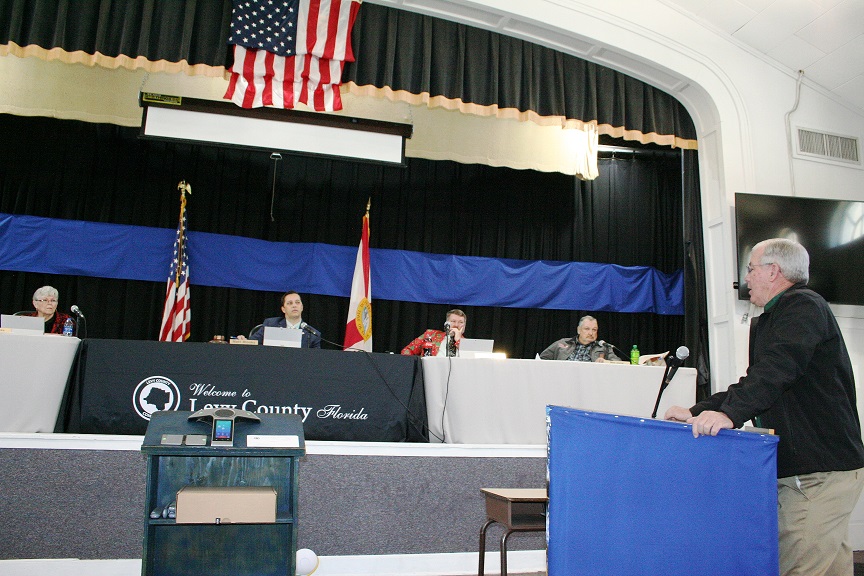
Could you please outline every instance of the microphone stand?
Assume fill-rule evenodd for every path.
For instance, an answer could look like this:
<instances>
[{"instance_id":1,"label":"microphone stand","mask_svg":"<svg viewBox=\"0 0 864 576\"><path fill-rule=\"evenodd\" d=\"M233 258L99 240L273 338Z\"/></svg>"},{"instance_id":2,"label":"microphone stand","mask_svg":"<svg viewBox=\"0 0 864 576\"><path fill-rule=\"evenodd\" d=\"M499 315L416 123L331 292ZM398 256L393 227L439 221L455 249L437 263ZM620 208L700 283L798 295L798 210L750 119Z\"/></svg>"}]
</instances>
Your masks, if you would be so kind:
<instances>
[{"instance_id":1,"label":"microphone stand","mask_svg":"<svg viewBox=\"0 0 864 576\"><path fill-rule=\"evenodd\" d=\"M78 313L76 314L77 320L75 327L75 336L81 338L86 338L87 331L86 318L82 314ZM83 336L78 336L83 326Z\"/></svg>"},{"instance_id":2,"label":"microphone stand","mask_svg":"<svg viewBox=\"0 0 864 576\"><path fill-rule=\"evenodd\" d=\"M669 384L667 377L670 371L671 366L667 363L665 368L663 377L651 417L652 419L656 418L657 413L662 394Z\"/></svg>"},{"instance_id":3,"label":"microphone stand","mask_svg":"<svg viewBox=\"0 0 864 576\"><path fill-rule=\"evenodd\" d=\"M446 346L445 351L445 357L456 357L455 341L453 337L451 332L447 332L445 338L444 345Z\"/></svg>"},{"instance_id":4,"label":"microphone stand","mask_svg":"<svg viewBox=\"0 0 864 576\"><path fill-rule=\"evenodd\" d=\"M625 360L629 359L628 354L626 353L618 347L613 344L606 342L606 344L610 346L612 349L614 354L615 351L619 352L622 355L620 356L621 360Z\"/></svg>"}]
</instances>

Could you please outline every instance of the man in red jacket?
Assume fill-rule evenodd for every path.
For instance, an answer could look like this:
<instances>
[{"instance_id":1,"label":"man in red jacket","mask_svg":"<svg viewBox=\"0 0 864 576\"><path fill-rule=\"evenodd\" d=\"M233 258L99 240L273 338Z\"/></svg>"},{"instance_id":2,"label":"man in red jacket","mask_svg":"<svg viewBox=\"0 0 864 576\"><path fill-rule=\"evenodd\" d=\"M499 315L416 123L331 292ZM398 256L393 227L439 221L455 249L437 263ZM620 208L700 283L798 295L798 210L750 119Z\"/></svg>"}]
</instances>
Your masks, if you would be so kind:
<instances>
[{"instance_id":1,"label":"man in red jacket","mask_svg":"<svg viewBox=\"0 0 864 576\"><path fill-rule=\"evenodd\" d=\"M424 334L416 338L400 351L402 355L432 356L446 356L446 350L442 350L441 346L444 341L447 334L443 331L431 329L427 329ZM446 319L446 324L449 324L449 328L453 343L453 347L458 351L459 344L464 333L467 321L467 316L462 310L454 309L447 312Z\"/></svg>"}]
</instances>

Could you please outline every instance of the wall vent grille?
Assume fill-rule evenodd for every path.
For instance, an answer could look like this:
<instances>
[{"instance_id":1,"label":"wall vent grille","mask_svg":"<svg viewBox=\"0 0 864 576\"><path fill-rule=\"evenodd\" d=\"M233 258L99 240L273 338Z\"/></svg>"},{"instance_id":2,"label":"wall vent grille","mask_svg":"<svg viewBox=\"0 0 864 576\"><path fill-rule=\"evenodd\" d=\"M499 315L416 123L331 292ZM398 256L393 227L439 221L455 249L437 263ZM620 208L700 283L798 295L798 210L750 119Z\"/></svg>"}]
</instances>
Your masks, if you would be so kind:
<instances>
[{"instance_id":1,"label":"wall vent grille","mask_svg":"<svg viewBox=\"0 0 864 576\"><path fill-rule=\"evenodd\" d=\"M819 157L831 160L857 164L860 164L859 142L857 138L837 135L798 128L798 150L800 154Z\"/></svg>"}]
</instances>

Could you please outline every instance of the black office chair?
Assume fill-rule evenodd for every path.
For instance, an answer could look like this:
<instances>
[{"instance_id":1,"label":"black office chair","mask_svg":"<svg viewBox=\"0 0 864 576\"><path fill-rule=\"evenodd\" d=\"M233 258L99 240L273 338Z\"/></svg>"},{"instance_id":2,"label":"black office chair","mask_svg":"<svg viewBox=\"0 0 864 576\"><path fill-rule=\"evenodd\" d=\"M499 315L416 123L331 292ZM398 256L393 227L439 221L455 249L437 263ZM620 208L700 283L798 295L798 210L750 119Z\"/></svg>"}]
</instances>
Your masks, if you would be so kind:
<instances>
[{"instance_id":1,"label":"black office chair","mask_svg":"<svg viewBox=\"0 0 864 576\"><path fill-rule=\"evenodd\" d=\"M257 325L251 329L247 337L247 338L251 339L253 334L259 329L263 327L263 323Z\"/></svg>"},{"instance_id":2,"label":"black office chair","mask_svg":"<svg viewBox=\"0 0 864 576\"><path fill-rule=\"evenodd\" d=\"M21 310L23 311L18 311L13 314L15 316L22 316L29 315L34 313L34 310Z\"/></svg>"}]
</instances>

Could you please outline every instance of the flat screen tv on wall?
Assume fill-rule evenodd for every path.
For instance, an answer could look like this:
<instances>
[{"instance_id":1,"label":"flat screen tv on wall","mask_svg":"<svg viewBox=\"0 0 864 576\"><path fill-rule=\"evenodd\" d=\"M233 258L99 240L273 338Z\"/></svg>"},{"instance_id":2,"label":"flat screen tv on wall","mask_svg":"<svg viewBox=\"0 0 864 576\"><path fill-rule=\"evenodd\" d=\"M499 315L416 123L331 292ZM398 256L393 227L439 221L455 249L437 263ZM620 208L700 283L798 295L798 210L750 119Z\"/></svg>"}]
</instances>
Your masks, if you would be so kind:
<instances>
[{"instance_id":1,"label":"flat screen tv on wall","mask_svg":"<svg viewBox=\"0 0 864 576\"><path fill-rule=\"evenodd\" d=\"M810 257L810 275L809 286L831 303L841 304L864 305L864 202L736 193L735 202L739 299L749 300L748 288L744 279L751 249L759 241L775 237L783 237L797 240L808 250Z\"/></svg>"}]
</instances>

